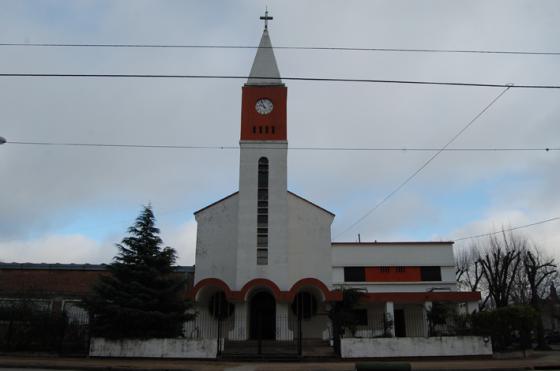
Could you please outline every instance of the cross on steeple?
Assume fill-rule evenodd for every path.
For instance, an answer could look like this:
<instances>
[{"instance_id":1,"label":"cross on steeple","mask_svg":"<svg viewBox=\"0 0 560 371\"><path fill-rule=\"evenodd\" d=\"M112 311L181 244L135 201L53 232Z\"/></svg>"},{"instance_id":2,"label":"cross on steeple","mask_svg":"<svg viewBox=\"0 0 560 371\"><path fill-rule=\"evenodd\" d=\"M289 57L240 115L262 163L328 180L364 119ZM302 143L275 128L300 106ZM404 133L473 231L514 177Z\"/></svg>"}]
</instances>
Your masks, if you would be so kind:
<instances>
[{"instance_id":1,"label":"cross on steeple","mask_svg":"<svg viewBox=\"0 0 560 371\"><path fill-rule=\"evenodd\" d=\"M260 17L261 20L264 20L264 27L266 31L268 28L268 20L272 20L273 18L272 16L268 16L268 11L266 7L265 10L265 15Z\"/></svg>"}]
</instances>

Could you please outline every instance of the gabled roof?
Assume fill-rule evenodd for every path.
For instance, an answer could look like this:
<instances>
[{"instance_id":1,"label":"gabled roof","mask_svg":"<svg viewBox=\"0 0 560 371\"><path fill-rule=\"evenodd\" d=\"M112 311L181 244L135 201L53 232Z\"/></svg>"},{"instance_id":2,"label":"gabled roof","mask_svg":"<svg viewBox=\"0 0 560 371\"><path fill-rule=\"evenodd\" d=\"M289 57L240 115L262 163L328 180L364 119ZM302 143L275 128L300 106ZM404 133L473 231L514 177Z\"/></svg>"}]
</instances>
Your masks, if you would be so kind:
<instances>
[{"instance_id":1,"label":"gabled roof","mask_svg":"<svg viewBox=\"0 0 560 371\"><path fill-rule=\"evenodd\" d=\"M335 214L326 209L325 209L310 201L290 191L288 191L288 194L290 194L294 196L299 199L300 199L309 204L331 215L332 215L334 218Z\"/></svg>"},{"instance_id":2,"label":"gabled roof","mask_svg":"<svg viewBox=\"0 0 560 371\"><path fill-rule=\"evenodd\" d=\"M270 39L267 28L264 29L261 39L251 70L248 80L246 85L258 85L262 86L277 85L283 85L277 65Z\"/></svg>"},{"instance_id":3,"label":"gabled roof","mask_svg":"<svg viewBox=\"0 0 560 371\"><path fill-rule=\"evenodd\" d=\"M215 205L220 203L225 200L238 194L239 192L237 191L233 193L206 206L198 210L193 213L195 215Z\"/></svg>"},{"instance_id":4,"label":"gabled roof","mask_svg":"<svg viewBox=\"0 0 560 371\"><path fill-rule=\"evenodd\" d=\"M335 214L331 212L300 196L290 191L287 191L287 193L323 211L333 216L335 216ZM199 213L232 197L238 194L239 192L237 191L223 198L204 207L194 212L195 215Z\"/></svg>"}]
</instances>

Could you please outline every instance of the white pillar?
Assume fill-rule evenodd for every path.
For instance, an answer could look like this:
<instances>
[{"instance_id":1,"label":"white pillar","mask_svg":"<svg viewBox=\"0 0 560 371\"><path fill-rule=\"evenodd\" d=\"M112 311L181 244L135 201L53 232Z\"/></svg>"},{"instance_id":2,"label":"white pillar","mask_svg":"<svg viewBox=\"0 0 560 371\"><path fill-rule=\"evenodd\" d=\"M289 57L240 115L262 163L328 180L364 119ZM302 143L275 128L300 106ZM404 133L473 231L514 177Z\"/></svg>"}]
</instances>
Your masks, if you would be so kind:
<instances>
[{"instance_id":1,"label":"white pillar","mask_svg":"<svg viewBox=\"0 0 560 371\"><path fill-rule=\"evenodd\" d=\"M247 309L247 303L243 302L235 303L234 320L234 324L233 329L228 332L228 338L232 340L248 340L248 332Z\"/></svg>"},{"instance_id":2,"label":"white pillar","mask_svg":"<svg viewBox=\"0 0 560 371\"><path fill-rule=\"evenodd\" d=\"M289 327L290 322L289 319L290 303L278 302L276 304L276 340L293 340L293 331Z\"/></svg>"},{"instance_id":3,"label":"white pillar","mask_svg":"<svg viewBox=\"0 0 560 371\"><path fill-rule=\"evenodd\" d=\"M389 330L389 336L393 337L395 336L394 309L394 303L392 302L386 302L385 305L385 318L388 320L392 321L392 325Z\"/></svg>"},{"instance_id":4,"label":"white pillar","mask_svg":"<svg viewBox=\"0 0 560 371\"><path fill-rule=\"evenodd\" d=\"M428 311L430 311L432 306L432 302L431 301L428 301L424 302L423 316L424 322L424 336L427 337L429 336L429 323L427 315Z\"/></svg>"}]
</instances>

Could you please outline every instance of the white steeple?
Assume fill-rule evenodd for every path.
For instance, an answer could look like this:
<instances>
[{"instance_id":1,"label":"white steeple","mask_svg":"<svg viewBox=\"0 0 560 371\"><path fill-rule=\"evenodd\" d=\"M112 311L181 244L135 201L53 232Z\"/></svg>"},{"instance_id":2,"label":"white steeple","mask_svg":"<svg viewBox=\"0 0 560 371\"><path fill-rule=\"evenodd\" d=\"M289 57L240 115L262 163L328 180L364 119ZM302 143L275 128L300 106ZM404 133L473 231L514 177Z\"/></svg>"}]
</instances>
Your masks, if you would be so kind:
<instances>
[{"instance_id":1,"label":"white steeple","mask_svg":"<svg viewBox=\"0 0 560 371\"><path fill-rule=\"evenodd\" d=\"M268 32L267 21L273 18L268 16L268 12L267 11L265 17L260 18L265 20L265 27L261 39L251 70L247 83L247 85L283 85L282 83Z\"/></svg>"}]
</instances>

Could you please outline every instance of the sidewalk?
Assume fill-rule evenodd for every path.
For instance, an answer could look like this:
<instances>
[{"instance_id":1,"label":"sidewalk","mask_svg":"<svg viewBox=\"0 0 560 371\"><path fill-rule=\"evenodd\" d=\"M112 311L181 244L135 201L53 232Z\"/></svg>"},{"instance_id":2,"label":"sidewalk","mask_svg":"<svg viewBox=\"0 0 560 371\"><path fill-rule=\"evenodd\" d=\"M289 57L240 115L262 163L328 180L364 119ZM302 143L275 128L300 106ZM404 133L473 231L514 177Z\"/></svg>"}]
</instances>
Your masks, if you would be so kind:
<instances>
[{"instance_id":1,"label":"sidewalk","mask_svg":"<svg viewBox=\"0 0 560 371\"><path fill-rule=\"evenodd\" d=\"M292 363L282 362L228 362L200 360L148 359L70 358L39 356L28 356L6 355L0 357L0 368L32 368L70 370L89 370L93 371L110 370L150 371L159 370L205 370L216 371L220 370L244 371L317 370L332 370L349 371L354 369L356 361L306 362L296 362ZM505 370L540 369L560 369L560 351L552 351L548 352L535 352L527 359L450 360L410 361L413 370L468 370L501 369Z\"/></svg>"}]
</instances>

